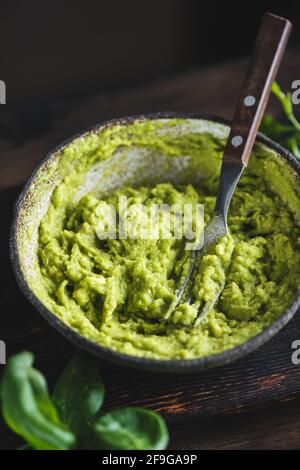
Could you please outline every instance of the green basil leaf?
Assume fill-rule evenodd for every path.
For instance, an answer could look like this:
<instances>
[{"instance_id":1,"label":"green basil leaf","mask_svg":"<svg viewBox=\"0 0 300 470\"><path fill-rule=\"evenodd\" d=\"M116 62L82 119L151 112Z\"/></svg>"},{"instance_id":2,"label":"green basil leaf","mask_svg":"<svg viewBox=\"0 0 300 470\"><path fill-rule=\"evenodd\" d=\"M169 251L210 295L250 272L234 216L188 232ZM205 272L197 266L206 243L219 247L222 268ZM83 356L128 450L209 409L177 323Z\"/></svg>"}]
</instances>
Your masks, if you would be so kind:
<instances>
[{"instance_id":1,"label":"green basil leaf","mask_svg":"<svg viewBox=\"0 0 300 470\"><path fill-rule=\"evenodd\" d=\"M38 404L39 408L47 418L53 421L53 422L60 423L60 419L59 419L57 411L53 404L48 392L48 388L47 383L44 376L37 370L33 368L28 368L28 374L35 397Z\"/></svg>"},{"instance_id":2,"label":"green basil leaf","mask_svg":"<svg viewBox=\"0 0 300 470\"><path fill-rule=\"evenodd\" d=\"M288 125L283 124L275 118L269 115L264 116L260 129L265 134L269 137L288 149L294 154L296 158L300 159L300 123L295 116L293 106L291 93L284 93L275 81L272 86L272 91L282 105L282 108L285 115L290 124Z\"/></svg>"},{"instance_id":3,"label":"green basil leaf","mask_svg":"<svg viewBox=\"0 0 300 470\"><path fill-rule=\"evenodd\" d=\"M297 134L299 135L294 135L288 138L286 142L286 146L296 157L296 158L300 159L300 133Z\"/></svg>"},{"instance_id":4,"label":"green basil leaf","mask_svg":"<svg viewBox=\"0 0 300 470\"><path fill-rule=\"evenodd\" d=\"M34 450L64 450L72 448L75 442L75 437L60 420L53 404L49 396L46 382L43 376L36 370L32 368L33 360L33 354L26 352L22 352L9 359L5 369L1 386L1 394L2 410L4 418L8 426L16 433L24 438Z\"/></svg>"},{"instance_id":5,"label":"green basil leaf","mask_svg":"<svg viewBox=\"0 0 300 470\"><path fill-rule=\"evenodd\" d=\"M125 407L127 408L118 409L101 416L92 424L93 435L89 437L89 444L98 449L123 450L161 450L167 447L169 438L167 428L163 419L157 414L149 410L135 407Z\"/></svg>"},{"instance_id":6,"label":"green basil leaf","mask_svg":"<svg viewBox=\"0 0 300 470\"><path fill-rule=\"evenodd\" d=\"M296 118L294 114L292 99L291 93L289 91L286 95L279 87L278 83L274 82L272 86L272 91L273 93L278 99L281 103L284 111L287 118L292 124L294 127L294 131L300 131L300 124Z\"/></svg>"},{"instance_id":7,"label":"green basil leaf","mask_svg":"<svg viewBox=\"0 0 300 470\"><path fill-rule=\"evenodd\" d=\"M294 131L294 127L290 125L287 125L283 124L272 116L270 115L266 115L263 119L260 127L260 131L265 134L269 137L275 139L273 140L278 140L280 139L288 133Z\"/></svg>"},{"instance_id":8,"label":"green basil leaf","mask_svg":"<svg viewBox=\"0 0 300 470\"><path fill-rule=\"evenodd\" d=\"M76 433L82 433L87 425L87 421L97 414L103 404L104 396L104 386L100 377L97 361L93 356L79 352L72 359L64 371L55 388L53 396L53 400L56 406L61 419Z\"/></svg>"}]
</instances>

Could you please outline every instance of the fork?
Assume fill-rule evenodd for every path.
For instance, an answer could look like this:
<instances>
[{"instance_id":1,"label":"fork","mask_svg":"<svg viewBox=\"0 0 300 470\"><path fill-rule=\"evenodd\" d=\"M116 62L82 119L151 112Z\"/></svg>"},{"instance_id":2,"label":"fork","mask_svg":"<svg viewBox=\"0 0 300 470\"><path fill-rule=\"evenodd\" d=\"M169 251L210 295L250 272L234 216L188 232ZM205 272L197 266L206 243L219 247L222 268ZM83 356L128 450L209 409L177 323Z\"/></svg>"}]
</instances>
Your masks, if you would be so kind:
<instances>
[{"instance_id":1,"label":"fork","mask_svg":"<svg viewBox=\"0 0 300 470\"><path fill-rule=\"evenodd\" d=\"M188 288L194 269L196 261L200 255L202 256L221 238L228 234L227 215L230 202L237 184L248 162L259 127L270 95L272 84L275 78L285 50L292 27L291 23L286 19L269 13L264 13L258 34L252 58L235 112L228 140L225 147L222 162L219 184L213 217L205 228L202 247L197 246L191 253L189 257L189 265L186 276L176 292L176 297L170 306L165 318L169 318L172 313L181 301L185 293L185 303L191 303L192 296ZM199 323L215 305L225 285L220 285L213 301L206 302L195 320L195 324Z\"/></svg>"}]
</instances>

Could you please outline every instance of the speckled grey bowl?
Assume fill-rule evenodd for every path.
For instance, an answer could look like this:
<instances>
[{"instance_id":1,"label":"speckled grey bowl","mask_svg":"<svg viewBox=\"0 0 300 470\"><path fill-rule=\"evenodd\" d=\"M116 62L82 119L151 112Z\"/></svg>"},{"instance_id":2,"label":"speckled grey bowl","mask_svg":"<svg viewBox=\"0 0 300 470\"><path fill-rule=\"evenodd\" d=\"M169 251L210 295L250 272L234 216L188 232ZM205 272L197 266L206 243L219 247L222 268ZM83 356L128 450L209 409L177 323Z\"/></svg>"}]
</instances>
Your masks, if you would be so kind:
<instances>
[{"instance_id":1,"label":"speckled grey bowl","mask_svg":"<svg viewBox=\"0 0 300 470\"><path fill-rule=\"evenodd\" d=\"M229 363L253 351L270 339L289 322L296 312L300 304L300 294L284 313L272 324L259 334L246 342L234 348L218 354L196 359L182 360L159 360L142 358L123 354L104 347L87 339L64 323L47 308L39 299L38 293L35 287L37 276L35 272L34 262L37 256L36 249L38 228L41 218L47 209L52 192L60 180L59 172L57 168L62 150L74 140L88 135L117 124L124 126L137 121L153 120L186 119L187 124L200 132L210 132L217 138L226 139L229 129L228 122L213 116L183 113L159 113L148 115L143 115L105 122L66 141L48 155L38 166L29 179L15 206L10 242L10 250L13 266L18 283L24 294L46 320L58 331L77 346L99 357L124 365L142 369L163 372L180 373L198 371ZM284 162L291 169L290 173L296 182L300 194L300 164L287 150L260 134L257 138L258 145L262 145ZM163 180L163 166L155 161L154 176L157 181ZM127 162L123 172L116 176L120 179L120 184L124 184L124 174L131 173ZM176 174L180 175L181 169L180 164L177 169L173 168L172 179L176 182ZM95 181L99 184L99 179L96 173ZM179 132L186 132L184 127Z\"/></svg>"}]
</instances>

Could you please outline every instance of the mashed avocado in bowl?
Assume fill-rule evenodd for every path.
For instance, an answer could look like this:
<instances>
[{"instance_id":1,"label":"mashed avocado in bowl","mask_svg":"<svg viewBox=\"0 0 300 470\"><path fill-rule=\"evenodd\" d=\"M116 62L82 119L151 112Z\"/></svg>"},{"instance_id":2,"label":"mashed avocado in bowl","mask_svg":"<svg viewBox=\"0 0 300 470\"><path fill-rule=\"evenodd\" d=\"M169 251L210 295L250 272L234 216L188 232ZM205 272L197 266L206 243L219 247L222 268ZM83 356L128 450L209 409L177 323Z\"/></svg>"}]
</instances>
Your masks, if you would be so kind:
<instances>
[{"instance_id":1,"label":"mashed avocado in bowl","mask_svg":"<svg viewBox=\"0 0 300 470\"><path fill-rule=\"evenodd\" d=\"M208 222L213 212L223 147L228 134L228 126L210 119L164 115L111 122L77 137L50 155L31 178L18 204L14 238L16 245L17 271L21 285L35 304L49 320L60 326L61 331L77 343L83 336L86 345L93 345L95 353L112 352L112 358L139 358L146 363L175 361L188 362L201 358L220 357L230 350L244 350L250 339L269 331L259 345L286 323L296 309L295 299L299 293L300 271L300 186L296 172L296 163L280 154L263 137L256 143L249 163L234 194L228 217L230 233L199 260L191 288L192 302L184 302L168 314L187 261L186 239L175 237L174 227L161 227L157 238L121 237L119 226L114 236L103 238L99 235L99 224L103 226L103 215L113 208L118 220L120 216L119 200L125 197L129 208L141 204L148 212L154 203L160 207L204 204L204 223ZM202 322L194 324L200 308L214 296L221 284L222 290L219 300ZM270 328L286 315L286 320L272 332ZM132 212L138 224L142 223L143 214Z\"/></svg>"}]
</instances>

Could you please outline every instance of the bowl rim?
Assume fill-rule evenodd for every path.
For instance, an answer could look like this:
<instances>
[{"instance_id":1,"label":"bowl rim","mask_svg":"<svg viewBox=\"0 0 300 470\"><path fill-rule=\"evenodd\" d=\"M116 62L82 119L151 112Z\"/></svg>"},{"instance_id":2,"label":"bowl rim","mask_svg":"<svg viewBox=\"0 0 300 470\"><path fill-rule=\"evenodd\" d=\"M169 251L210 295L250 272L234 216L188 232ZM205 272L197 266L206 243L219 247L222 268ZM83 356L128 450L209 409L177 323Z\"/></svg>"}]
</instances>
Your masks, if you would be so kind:
<instances>
[{"instance_id":1,"label":"bowl rim","mask_svg":"<svg viewBox=\"0 0 300 470\"><path fill-rule=\"evenodd\" d=\"M292 319L300 305L300 292L292 303L277 320L271 324L257 335L239 345L220 353L193 359L153 359L125 354L103 346L85 337L65 323L43 304L30 288L25 278L18 250L17 240L20 221L19 216L31 187L40 171L46 165L67 146L77 139L115 125L126 125L136 122L161 119L186 119L205 120L218 124L222 124L230 127L230 121L214 115L209 114L167 111L154 113L142 114L112 119L101 122L81 132L77 133L64 141L46 154L46 155L35 167L27 181L14 206L9 242L9 250L14 273L18 284L23 294L39 312L47 322L68 340L78 347L100 358L117 364L155 372L180 373L198 372L230 363L253 351L265 343L277 333ZM256 140L265 145L285 159L300 181L300 163L291 152L259 132Z\"/></svg>"}]
</instances>

